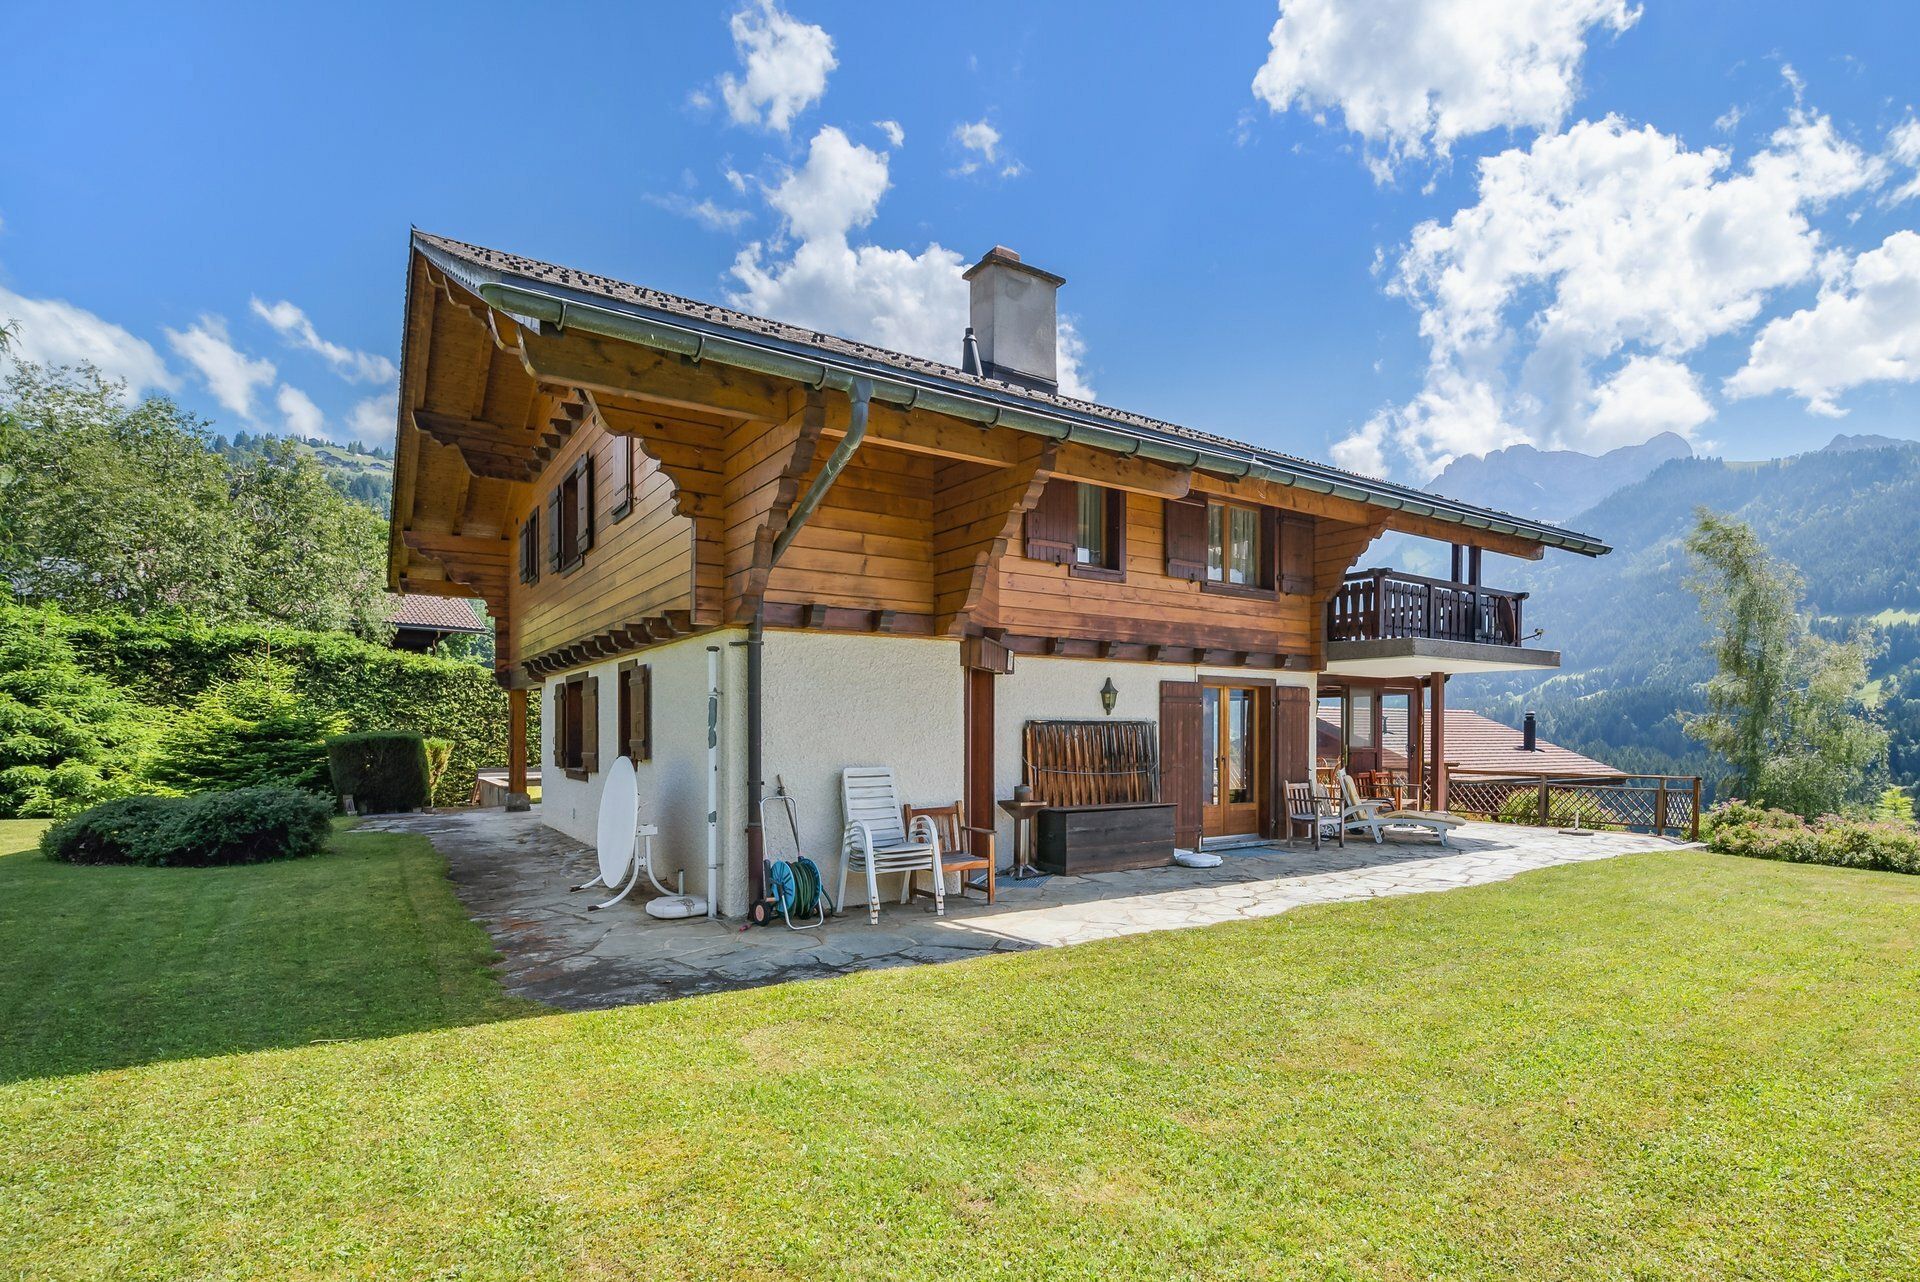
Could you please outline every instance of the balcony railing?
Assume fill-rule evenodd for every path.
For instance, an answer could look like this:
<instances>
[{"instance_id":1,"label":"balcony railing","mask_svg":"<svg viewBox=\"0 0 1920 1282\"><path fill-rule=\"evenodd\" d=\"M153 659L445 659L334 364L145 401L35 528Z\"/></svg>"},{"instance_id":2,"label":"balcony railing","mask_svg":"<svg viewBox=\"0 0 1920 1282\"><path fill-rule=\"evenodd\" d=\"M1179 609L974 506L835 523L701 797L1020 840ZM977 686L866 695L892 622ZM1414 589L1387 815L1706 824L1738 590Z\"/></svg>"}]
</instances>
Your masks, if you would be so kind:
<instances>
[{"instance_id":1,"label":"balcony railing","mask_svg":"<svg viewBox=\"0 0 1920 1282\"><path fill-rule=\"evenodd\" d=\"M1385 569L1374 569L1348 575L1327 605L1327 640L1332 641L1365 641L1411 638L1516 646L1522 642L1522 605L1528 594L1412 575Z\"/></svg>"}]
</instances>

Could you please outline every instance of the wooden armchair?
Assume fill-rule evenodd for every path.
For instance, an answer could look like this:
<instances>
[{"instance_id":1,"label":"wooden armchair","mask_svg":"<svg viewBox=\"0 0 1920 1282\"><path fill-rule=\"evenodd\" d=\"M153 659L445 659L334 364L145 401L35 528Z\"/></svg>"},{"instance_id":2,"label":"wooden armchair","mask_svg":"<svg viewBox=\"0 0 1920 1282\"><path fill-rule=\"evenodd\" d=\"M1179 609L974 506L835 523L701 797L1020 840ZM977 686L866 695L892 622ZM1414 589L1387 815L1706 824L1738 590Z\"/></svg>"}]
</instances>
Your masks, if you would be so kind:
<instances>
[{"instance_id":1,"label":"wooden armchair","mask_svg":"<svg viewBox=\"0 0 1920 1282\"><path fill-rule=\"evenodd\" d=\"M986 902L992 905L996 898L995 833L993 829L965 825L961 804L955 803L943 806L902 806L903 821L910 829L916 820L924 818L932 823L940 845L942 871L962 873L960 894L964 899L967 883L966 873L984 869ZM925 895L932 893L915 888L912 893Z\"/></svg>"}]
</instances>

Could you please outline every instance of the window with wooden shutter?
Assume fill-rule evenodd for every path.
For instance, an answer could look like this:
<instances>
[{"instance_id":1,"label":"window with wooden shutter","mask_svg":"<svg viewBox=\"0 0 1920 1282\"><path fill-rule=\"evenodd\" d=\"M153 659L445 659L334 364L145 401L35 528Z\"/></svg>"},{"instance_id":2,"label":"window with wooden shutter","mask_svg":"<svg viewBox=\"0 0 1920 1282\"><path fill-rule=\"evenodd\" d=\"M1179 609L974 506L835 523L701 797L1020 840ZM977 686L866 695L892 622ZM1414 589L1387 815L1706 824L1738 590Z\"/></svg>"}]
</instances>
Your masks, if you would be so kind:
<instances>
[{"instance_id":1,"label":"window with wooden shutter","mask_svg":"<svg viewBox=\"0 0 1920 1282\"><path fill-rule=\"evenodd\" d=\"M1054 479L1047 482L1038 501L1025 517L1024 555L1031 559L1057 564L1071 564L1075 549L1074 533L1077 517L1078 487L1074 481Z\"/></svg>"},{"instance_id":2,"label":"window with wooden shutter","mask_svg":"<svg viewBox=\"0 0 1920 1282\"><path fill-rule=\"evenodd\" d=\"M557 489L548 495L546 518L547 530L547 567L550 572L558 572L563 564L563 529L561 492Z\"/></svg>"},{"instance_id":3,"label":"window with wooden shutter","mask_svg":"<svg viewBox=\"0 0 1920 1282\"><path fill-rule=\"evenodd\" d=\"M595 527L594 489L595 471L593 458L587 454L575 466L574 498L576 503L575 536L572 560L577 561L593 546Z\"/></svg>"},{"instance_id":4,"label":"window with wooden shutter","mask_svg":"<svg viewBox=\"0 0 1920 1282\"><path fill-rule=\"evenodd\" d=\"M569 684L565 682L556 682L553 687L553 705L551 739L551 759L554 767L564 769L569 765L568 747L570 722L567 708Z\"/></svg>"},{"instance_id":5,"label":"window with wooden shutter","mask_svg":"<svg viewBox=\"0 0 1920 1282\"><path fill-rule=\"evenodd\" d=\"M1305 596L1312 593L1316 553L1315 524L1311 518L1286 514L1278 519L1278 579L1281 592Z\"/></svg>"},{"instance_id":6,"label":"window with wooden shutter","mask_svg":"<svg viewBox=\"0 0 1920 1282\"><path fill-rule=\"evenodd\" d=\"M536 582L540 576L541 552L539 541L539 512L537 508L528 512L520 530L519 545L519 578L522 583Z\"/></svg>"},{"instance_id":7,"label":"window with wooden shutter","mask_svg":"<svg viewBox=\"0 0 1920 1282\"><path fill-rule=\"evenodd\" d=\"M651 760L651 677L650 666L627 660L618 668L618 741L622 751L637 765Z\"/></svg>"},{"instance_id":8,"label":"window with wooden shutter","mask_svg":"<svg viewBox=\"0 0 1920 1282\"><path fill-rule=\"evenodd\" d=\"M1205 505L1205 564L1201 581L1203 589L1238 595L1269 595L1273 592L1277 563L1277 519L1272 509L1210 499Z\"/></svg>"},{"instance_id":9,"label":"window with wooden shutter","mask_svg":"<svg viewBox=\"0 0 1920 1282\"><path fill-rule=\"evenodd\" d=\"M611 448L609 452L608 509L611 523L619 521L632 511L634 484L633 460L634 454L630 436L615 433L611 439Z\"/></svg>"},{"instance_id":10,"label":"window with wooden shutter","mask_svg":"<svg viewBox=\"0 0 1920 1282\"><path fill-rule=\"evenodd\" d=\"M1073 555L1068 568L1073 575L1115 581L1124 579L1125 557L1125 493L1082 482L1076 484Z\"/></svg>"},{"instance_id":11,"label":"window with wooden shutter","mask_svg":"<svg viewBox=\"0 0 1920 1282\"><path fill-rule=\"evenodd\" d=\"M1207 507L1204 502L1168 499L1164 502L1163 513L1166 572L1170 577L1197 581L1205 578L1207 570Z\"/></svg>"},{"instance_id":12,"label":"window with wooden shutter","mask_svg":"<svg viewBox=\"0 0 1920 1282\"><path fill-rule=\"evenodd\" d=\"M588 775L599 772L599 678L588 676L581 681L579 771Z\"/></svg>"}]
</instances>

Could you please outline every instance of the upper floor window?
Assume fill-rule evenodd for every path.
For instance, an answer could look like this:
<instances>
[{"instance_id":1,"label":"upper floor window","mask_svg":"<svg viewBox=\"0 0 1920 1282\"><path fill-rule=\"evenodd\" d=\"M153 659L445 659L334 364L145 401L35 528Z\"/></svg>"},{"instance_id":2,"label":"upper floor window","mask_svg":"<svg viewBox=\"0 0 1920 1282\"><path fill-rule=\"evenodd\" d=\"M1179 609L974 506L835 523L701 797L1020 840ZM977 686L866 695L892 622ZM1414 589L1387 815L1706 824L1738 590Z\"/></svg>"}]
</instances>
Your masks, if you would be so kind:
<instances>
[{"instance_id":1,"label":"upper floor window","mask_svg":"<svg viewBox=\"0 0 1920 1282\"><path fill-rule=\"evenodd\" d=\"M521 526L519 541L519 578L522 583L536 583L540 575L539 534L539 512L537 508L528 512Z\"/></svg>"},{"instance_id":2,"label":"upper floor window","mask_svg":"<svg viewBox=\"0 0 1920 1282\"><path fill-rule=\"evenodd\" d=\"M564 573L576 568L592 545L594 534L594 467L591 455L582 457L561 479L549 497L547 513L548 527L548 564L550 569Z\"/></svg>"},{"instance_id":3,"label":"upper floor window","mask_svg":"<svg viewBox=\"0 0 1920 1282\"><path fill-rule=\"evenodd\" d=\"M1266 560L1263 555L1263 511L1238 504L1211 502L1207 506L1208 539L1206 576L1209 581L1233 585L1265 588L1273 585L1265 575Z\"/></svg>"},{"instance_id":4,"label":"upper floor window","mask_svg":"<svg viewBox=\"0 0 1920 1282\"><path fill-rule=\"evenodd\" d=\"M1123 492L1084 482L1056 479L1046 485L1038 502L1026 515L1025 556L1067 566L1074 576L1118 580L1124 578L1126 497Z\"/></svg>"},{"instance_id":5,"label":"upper floor window","mask_svg":"<svg viewBox=\"0 0 1920 1282\"><path fill-rule=\"evenodd\" d=\"M608 496L609 521L618 522L632 511L635 485L635 452L630 436L615 432L610 439L609 469L610 477L610 492Z\"/></svg>"}]
</instances>

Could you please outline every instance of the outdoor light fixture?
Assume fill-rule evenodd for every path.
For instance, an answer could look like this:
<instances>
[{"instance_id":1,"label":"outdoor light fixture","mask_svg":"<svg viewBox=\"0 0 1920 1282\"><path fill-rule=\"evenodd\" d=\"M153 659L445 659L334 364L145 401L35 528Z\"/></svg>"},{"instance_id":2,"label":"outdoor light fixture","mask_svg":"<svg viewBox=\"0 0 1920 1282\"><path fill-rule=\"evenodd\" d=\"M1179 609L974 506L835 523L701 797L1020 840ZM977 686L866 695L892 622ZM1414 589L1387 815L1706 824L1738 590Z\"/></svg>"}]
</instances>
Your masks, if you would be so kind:
<instances>
[{"instance_id":1,"label":"outdoor light fixture","mask_svg":"<svg viewBox=\"0 0 1920 1282\"><path fill-rule=\"evenodd\" d=\"M1109 676L1099 692L1102 706L1105 713L1110 716L1116 706L1118 691Z\"/></svg>"}]
</instances>

